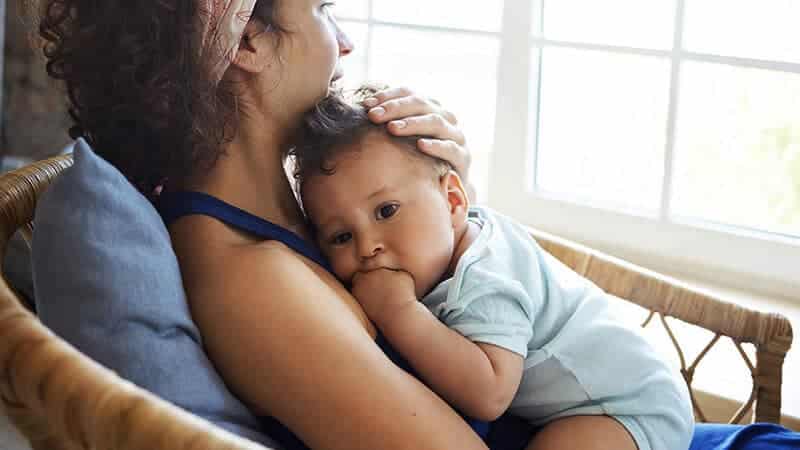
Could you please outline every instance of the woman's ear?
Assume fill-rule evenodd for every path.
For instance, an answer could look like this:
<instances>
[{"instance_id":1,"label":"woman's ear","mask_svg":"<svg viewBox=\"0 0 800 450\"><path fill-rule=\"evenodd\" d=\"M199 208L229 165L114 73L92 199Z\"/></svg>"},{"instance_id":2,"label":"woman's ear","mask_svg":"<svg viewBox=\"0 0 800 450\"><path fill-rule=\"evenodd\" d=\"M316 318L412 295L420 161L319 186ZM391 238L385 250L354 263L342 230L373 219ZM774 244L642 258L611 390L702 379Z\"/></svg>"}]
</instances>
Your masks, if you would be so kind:
<instances>
[{"instance_id":1,"label":"woman's ear","mask_svg":"<svg viewBox=\"0 0 800 450\"><path fill-rule=\"evenodd\" d=\"M271 63L276 56L275 47L273 39L273 33L264 30L259 21L250 21L247 25L241 38L237 52L231 65L234 66L245 72L253 74L263 72Z\"/></svg>"},{"instance_id":2,"label":"woman's ear","mask_svg":"<svg viewBox=\"0 0 800 450\"><path fill-rule=\"evenodd\" d=\"M467 193L459 176L455 171L451 170L440 178L440 186L445 196L449 210L453 228L461 227L467 220L469 205Z\"/></svg>"}]
</instances>

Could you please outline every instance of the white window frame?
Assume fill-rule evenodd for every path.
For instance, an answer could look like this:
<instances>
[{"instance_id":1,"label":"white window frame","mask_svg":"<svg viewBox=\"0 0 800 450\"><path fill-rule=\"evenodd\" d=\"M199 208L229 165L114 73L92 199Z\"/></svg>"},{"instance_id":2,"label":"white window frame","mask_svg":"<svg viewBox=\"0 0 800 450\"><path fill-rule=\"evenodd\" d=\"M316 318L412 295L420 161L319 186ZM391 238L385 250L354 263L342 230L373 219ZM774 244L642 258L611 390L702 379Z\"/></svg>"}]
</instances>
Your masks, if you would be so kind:
<instances>
[{"instance_id":1,"label":"white window frame","mask_svg":"<svg viewBox=\"0 0 800 450\"><path fill-rule=\"evenodd\" d=\"M800 64L796 64L707 54L686 51L682 46L685 0L676 0L673 44L670 50L661 50L549 40L532 30L540 30L544 0L505 0L500 32L417 25L381 21L373 19L373 0L368 0L367 19L345 18L345 22L368 25L365 53L365 76L370 72L370 52L373 26L388 25L423 31L443 31L500 37L500 52L497 70L497 92L495 136L490 158L488 196L478 200L531 226L584 243L654 269L707 282L800 301L800 239L725 225L679 219L670 215L673 154L681 65L686 61L708 62L800 74ZM665 130L666 140L661 204L658 212L651 217L636 212L598 208L580 200L542 191L535 182L540 57L534 60L534 49L557 47L659 57L669 60L671 66L668 117Z\"/></svg>"},{"instance_id":2,"label":"white window frame","mask_svg":"<svg viewBox=\"0 0 800 450\"><path fill-rule=\"evenodd\" d=\"M780 71L800 74L800 64L785 63L690 52L683 49L682 41L685 0L677 0L673 45L670 50L655 50L548 40L531 30L541 30L543 0L505 0L499 68L494 150L491 155L489 174L489 205L534 227L573 239L636 261L653 269L729 286L800 301L800 239L704 222L681 220L670 215L673 152L681 65L687 61L708 62ZM556 47L605 51L624 54L666 57L671 63L670 87L662 195L659 212L651 217L636 213L598 208L543 191L535 183L536 148L538 125L538 89L541 49ZM540 50L538 61L531 58L536 48Z\"/></svg>"}]
</instances>

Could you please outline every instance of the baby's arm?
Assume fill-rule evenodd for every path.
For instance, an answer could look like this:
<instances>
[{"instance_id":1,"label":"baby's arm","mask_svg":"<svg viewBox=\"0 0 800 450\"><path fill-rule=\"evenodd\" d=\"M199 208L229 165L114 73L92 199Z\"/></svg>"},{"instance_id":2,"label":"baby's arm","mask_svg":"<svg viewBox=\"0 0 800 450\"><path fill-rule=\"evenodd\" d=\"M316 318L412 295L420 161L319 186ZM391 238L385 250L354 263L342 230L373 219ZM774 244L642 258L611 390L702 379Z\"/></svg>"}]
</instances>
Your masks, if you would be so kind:
<instances>
[{"instance_id":1,"label":"baby's arm","mask_svg":"<svg viewBox=\"0 0 800 450\"><path fill-rule=\"evenodd\" d=\"M491 421L500 416L509 406L518 388L522 374L523 358L514 352L489 344L475 343L441 323L415 296L413 280L407 272L381 269L356 276L353 283L353 293L365 309L366 313L396 350L402 354L431 388L463 413L477 419Z\"/></svg>"}]
</instances>

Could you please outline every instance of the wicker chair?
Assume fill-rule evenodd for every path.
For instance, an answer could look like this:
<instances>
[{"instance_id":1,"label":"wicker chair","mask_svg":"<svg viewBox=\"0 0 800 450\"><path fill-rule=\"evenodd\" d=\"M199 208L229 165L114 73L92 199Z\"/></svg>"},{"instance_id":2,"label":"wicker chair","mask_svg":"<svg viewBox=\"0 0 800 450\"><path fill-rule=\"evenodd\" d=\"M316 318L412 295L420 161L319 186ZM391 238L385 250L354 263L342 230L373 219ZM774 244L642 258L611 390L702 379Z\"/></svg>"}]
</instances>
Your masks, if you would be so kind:
<instances>
[{"instance_id":1,"label":"wicker chair","mask_svg":"<svg viewBox=\"0 0 800 450\"><path fill-rule=\"evenodd\" d=\"M4 408L15 425L31 443L34 450L91 450L223 449L228 450L265 449L259 445L233 435L133 385L79 352L43 326L11 289L4 278L0 276L0 394ZM731 422L739 422L754 402L754 420L778 423L780 417L782 364L793 338L789 321L780 315L752 311L700 293L681 283L545 233L531 231L549 252L612 294L629 300L651 311L650 318L671 316L712 331L716 336L699 358L722 336L729 336L741 351L741 343L753 343L757 351L756 363L749 363L753 376L752 396ZM0 177L0 251L4 253L9 239L19 228L29 241L32 228L31 222L38 197L55 177L72 163L71 156L61 156L38 162ZM690 386L697 361L687 368L681 355L684 376Z\"/></svg>"}]
</instances>

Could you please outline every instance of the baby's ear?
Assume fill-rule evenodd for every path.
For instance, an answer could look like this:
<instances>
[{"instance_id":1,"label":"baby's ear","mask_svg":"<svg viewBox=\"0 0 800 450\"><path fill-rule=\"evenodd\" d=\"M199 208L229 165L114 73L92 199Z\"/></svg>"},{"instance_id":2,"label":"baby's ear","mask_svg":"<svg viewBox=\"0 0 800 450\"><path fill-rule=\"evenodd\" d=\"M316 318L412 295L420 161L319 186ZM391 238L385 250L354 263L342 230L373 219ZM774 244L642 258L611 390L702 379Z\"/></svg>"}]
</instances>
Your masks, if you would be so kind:
<instances>
[{"instance_id":1,"label":"baby's ear","mask_svg":"<svg viewBox=\"0 0 800 450\"><path fill-rule=\"evenodd\" d=\"M469 203L468 196L459 175L453 170L451 170L440 178L440 186L446 197L452 222L454 228L462 226L466 222L468 213Z\"/></svg>"}]
</instances>

